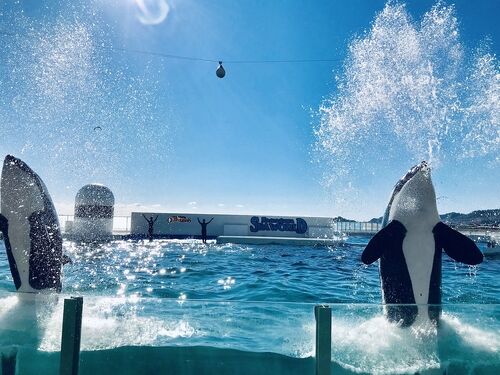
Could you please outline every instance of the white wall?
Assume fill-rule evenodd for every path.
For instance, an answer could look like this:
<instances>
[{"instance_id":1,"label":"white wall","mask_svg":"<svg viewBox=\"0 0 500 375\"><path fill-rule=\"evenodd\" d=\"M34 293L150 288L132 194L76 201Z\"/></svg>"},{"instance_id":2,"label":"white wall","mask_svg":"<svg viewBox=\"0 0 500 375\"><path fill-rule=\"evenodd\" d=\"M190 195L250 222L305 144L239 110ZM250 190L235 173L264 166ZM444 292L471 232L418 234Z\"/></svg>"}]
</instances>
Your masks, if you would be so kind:
<instances>
[{"instance_id":1,"label":"white wall","mask_svg":"<svg viewBox=\"0 0 500 375\"><path fill-rule=\"evenodd\" d=\"M322 238L331 233L331 218L323 218L301 217L308 224L308 230L303 234L299 234L294 231L266 230L255 232L250 232L251 218L255 215L186 214L187 213L144 213L132 212L131 219L131 235L147 235L148 231L148 224L143 215L149 218L158 216L154 226L154 235L179 236L197 236L201 235L201 226L196 219L209 221L213 216L213 220L207 227L207 236L219 236L223 235L232 236L259 236L308 238L313 236ZM297 217L277 216L266 216L264 217L276 219L280 218L287 219L292 219L296 222ZM176 221L176 217L185 217L189 222L182 222Z\"/></svg>"}]
</instances>

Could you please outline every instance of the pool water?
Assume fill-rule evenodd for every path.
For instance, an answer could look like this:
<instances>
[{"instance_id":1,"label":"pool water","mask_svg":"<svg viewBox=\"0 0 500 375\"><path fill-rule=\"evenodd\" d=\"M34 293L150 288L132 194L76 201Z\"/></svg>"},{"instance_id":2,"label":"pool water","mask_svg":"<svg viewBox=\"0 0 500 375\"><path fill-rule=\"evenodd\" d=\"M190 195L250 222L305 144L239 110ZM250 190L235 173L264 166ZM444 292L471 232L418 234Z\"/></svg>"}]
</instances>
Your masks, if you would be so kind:
<instances>
[{"instance_id":1,"label":"pool water","mask_svg":"<svg viewBox=\"0 0 500 375\"><path fill-rule=\"evenodd\" d=\"M360 256L370 237L366 236L354 236L331 247L321 247L278 245L244 245L230 244L218 245L213 242L206 246L196 240L119 241L98 245L81 245L71 242L64 242L65 252L73 259L73 264L64 266L63 292L70 293L114 296L133 295L140 297L242 301L271 301L321 303L379 303L381 299L377 264L366 266L361 263ZM487 259L476 268L457 263L443 254L443 303L500 303L497 278L500 271L500 263L495 259ZM0 266L1 289L14 290L6 260L2 259Z\"/></svg>"},{"instance_id":2,"label":"pool water","mask_svg":"<svg viewBox=\"0 0 500 375\"><path fill-rule=\"evenodd\" d=\"M66 241L63 247L74 263L64 266L63 295L84 295L81 373L97 374L115 371L126 374L151 373L176 370L172 373L202 374L242 373L247 374L314 373L315 324L313 310L315 304L329 304L332 308L332 360L335 373L443 373L497 373L500 369L500 308L497 279L500 269L498 259L486 258L482 264L472 267L456 263L444 255L443 260L443 314L439 329L430 325L404 330L384 320L377 265L364 266L359 256L370 237L352 236L334 246L322 247L267 245L203 244L195 240L118 241L97 245L85 245ZM17 348L17 373L57 373L61 331L62 299L55 296L29 298L15 295L6 256L1 255L0 261L0 346L3 352ZM6 254L1 244L0 254Z\"/></svg>"}]
</instances>

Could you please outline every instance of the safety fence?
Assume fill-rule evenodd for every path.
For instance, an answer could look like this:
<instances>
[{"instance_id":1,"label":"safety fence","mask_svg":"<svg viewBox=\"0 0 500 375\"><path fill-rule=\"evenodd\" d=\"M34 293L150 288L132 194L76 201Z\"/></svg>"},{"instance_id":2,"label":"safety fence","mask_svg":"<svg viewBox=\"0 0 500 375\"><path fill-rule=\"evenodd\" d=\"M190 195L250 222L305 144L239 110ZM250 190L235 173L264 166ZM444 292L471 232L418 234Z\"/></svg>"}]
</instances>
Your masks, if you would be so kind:
<instances>
[{"instance_id":1,"label":"safety fence","mask_svg":"<svg viewBox=\"0 0 500 375\"><path fill-rule=\"evenodd\" d=\"M116 234L126 234L130 233L131 223L131 216L113 216L113 232ZM66 230L68 222L74 222L74 215L59 215L59 221L63 234Z\"/></svg>"},{"instance_id":2,"label":"safety fence","mask_svg":"<svg viewBox=\"0 0 500 375\"><path fill-rule=\"evenodd\" d=\"M356 373L414 373L438 367L448 373L460 372L462 367L469 369L479 366L481 373L498 373L500 344L497 333L500 329L500 304L446 304L439 307L443 312L439 329L444 335L429 327L422 330L404 328L383 318L386 309L397 307L399 312L409 311L409 305L392 305L337 303L321 304L263 301L230 301L143 297L135 295L70 297L66 296L0 293L0 351L2 375L81 374L105 375L110 373L129 374L169 373L176 374L304 375L311 374L322 375ZM451 363L453 372L443 367Z\"/></svg>"},{"instance_id":3,"label":"safety fence","mask_svg":"<svg viewBox=\"0 0 500 375\"><path fill-rule=\"evenodd\" d=\"M381 224L374 222L362 222L340 221L332 223L332 227L334 231L342 233L374 233L378 232L381 228Z\"/></svg>"}]
</instances>

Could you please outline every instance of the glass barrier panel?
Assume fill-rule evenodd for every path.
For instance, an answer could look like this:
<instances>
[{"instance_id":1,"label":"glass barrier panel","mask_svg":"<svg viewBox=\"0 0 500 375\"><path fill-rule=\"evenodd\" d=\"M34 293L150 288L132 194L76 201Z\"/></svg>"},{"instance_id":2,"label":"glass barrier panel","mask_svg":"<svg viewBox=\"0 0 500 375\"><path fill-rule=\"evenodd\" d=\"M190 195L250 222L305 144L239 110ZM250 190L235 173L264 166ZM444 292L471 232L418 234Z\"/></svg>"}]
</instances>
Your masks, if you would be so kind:
<instances>
[{"instance_id":1,"label":"glass barrier panel","mask_svg":"<svg viewBox=\"0 0 500 375\"><path fill-rule=\"evenodd\" d=\"M164 373L185 374L311 374L315 371L313 357L315 328L314 317L314 306L310 304L256 302L224 302L127 297L121 298L86 297L84 302L81 351L81 372L92 374L108 374L111 370L121 374Z\"/></svg>"},{"instance_id":2,"label":"glass barrier panel","mask_svg":"<svg viewBox=\"0 0 500 375\"><path fill-rule=\"evenodd\" d=\"M0 374L4 375L17 374L29 375L48 374L59 374L60 348L64 297L56 294L47 295L27 293L1 292L0 297L0 349L1 359Z\"/></svg>"},{"instance_id":3,"label":"glass barrier panel","mask_svg":"<svg viewBox=\"0 0 500 375\"><path fill-rule=\"evenodd\" d=\"M467 373L482 374L500 374L500 305L459 304L442 306L442 312L437 325L429 320L428 309L438 311L440 306L365 305L333 304L332 309L332 373L339 374L363 373L374 374L463 374ZM400 312L404 315L415 308L418 312L414 322L410 317L411 325L402 328L402 321L390 322L386 317Z\"/></svg>"},{"instance_id":4,"label":"glass barrier panel","mask_svg":"<svg viewBox=\"0 0 500 375\"><path fill-rule=\"evenodd\" d=\"M80 374L143 374L154 373L201 374L315 374L315 321L313 304L260 302L214 301L128 297L102 297L84 296L80 361ZM443 305L438 325L429 321L428 309L435 311L439 306L412 306L364 304L331 304L332 316L332 341L331 346L332 374L411 374L459 373L500 374L500 305L458 304ZM64 298L69 296L21 294L3 292L0 296L0 346L2 361L2 374L58 374ZM392 322L386 317L396 311L409 312L403 308L417 309L417 313L405 328L400 322Z\"/></svg>"}]
</instances>

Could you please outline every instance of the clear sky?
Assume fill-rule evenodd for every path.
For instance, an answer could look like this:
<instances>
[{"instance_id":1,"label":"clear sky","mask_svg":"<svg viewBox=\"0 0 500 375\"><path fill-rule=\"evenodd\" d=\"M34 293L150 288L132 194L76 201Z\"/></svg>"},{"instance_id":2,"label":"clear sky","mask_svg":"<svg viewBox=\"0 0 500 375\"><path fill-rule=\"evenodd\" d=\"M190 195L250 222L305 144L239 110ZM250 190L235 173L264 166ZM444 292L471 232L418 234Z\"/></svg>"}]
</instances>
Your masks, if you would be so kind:
<instances>
[{"instance_id":1,"label":"clear sky","mask_svg":"<svg viewBox=\"0 0 500 375\"><path fill-rule=\"evenodd\" d=\"M500 2L493 0L444 2L422 1L392 2L360 0L330 1L232 1L156 0L34 1L0 2L0 155L10 153L26 161L45 181L60 214L72 214L75 194L85 183L100 182L110 187L115 195L118 215L141 210L282 215L341 216L363 220L382 215L393 185L412 165L424 159L431 159L440 212L500 208L500 132L499 65L496 56L500 47ZM222 80L215 76L218 60L222 60L227 74Z\"/></svg>"}]
</instances>

